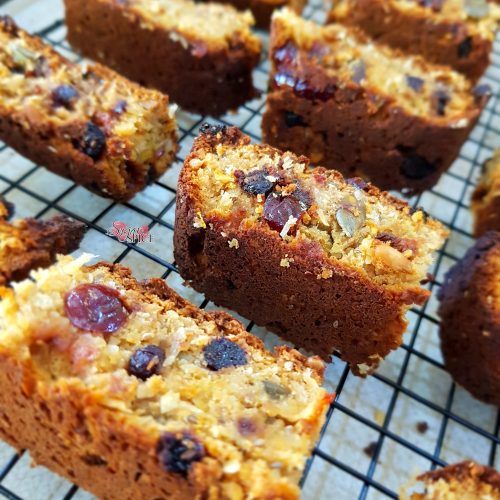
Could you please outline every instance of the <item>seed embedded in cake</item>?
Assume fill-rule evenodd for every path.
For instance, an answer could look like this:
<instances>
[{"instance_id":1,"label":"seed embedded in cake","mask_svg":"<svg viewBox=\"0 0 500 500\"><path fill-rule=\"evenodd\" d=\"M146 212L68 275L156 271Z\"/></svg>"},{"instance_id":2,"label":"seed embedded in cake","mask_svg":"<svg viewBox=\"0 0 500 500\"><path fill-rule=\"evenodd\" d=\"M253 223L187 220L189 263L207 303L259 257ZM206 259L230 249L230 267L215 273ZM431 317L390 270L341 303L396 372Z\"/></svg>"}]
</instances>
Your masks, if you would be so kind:
<instances>
[{"instance_id":1,"label":"seed embedded in cake","mask_svg":"<svg viewBox=\"0 0 500 500\"><path fill-rule=\"evenodd\" d=\"M112 333L118 330L126 320L128 316L128 312L120 298L118 291L113 288L104 285L96 284L82 284L72 289L65 297L65 314L73 325L78 328L86 331L104 333Z\"/></svg>"},{"instance_id":2,"label":"seed embedded in cake","mask_svg":"<svg viewBox=\"0 0 500 500\"><path fill-rule=\"evenodd\" d=\"M130 358L128 368L128 373L137 377L144 381L152 376L159 374L165 360L165 353L163 349L156 345L147 345L149 346L142 347L136 350Z\"/></svg>"},{"instance_id":3,"label":"seed embedded in cake","mask_svg":"<svg viewBox=\"0 0 500 500\"><path fill-rule=\"evenodd\" d=\"M400 170L403 175L408 178L417 180L422 179L434 173L437 169L436 165L435 165L430 162L425 158L419 155L415 154L412 154L405 156L401 165Z\"/></svg>"},{"instance_id":4,"label":"seed embedded in cake","mask_svg":"<svg viewBox=\"0 0 500 500\"><path fill-rule=\"evenodd\" d=\"M282 385L268 380L264 380L263 383L265 392L268 394L271 399L276 400L280 400L290 395L291 391L286 387Z\"/></svg>"},{"instance_id":5,"label":"seed embedded in cake","mask_svg":"<svg viewBox=\"0 0 500 500\"><path fill-rule=\"evenodd\" d=\"M224 337L221 337L214 339L204 347L203 352L204 358L208 368L213 371L218 371L224 368L246 365L248 362L245 350L236 343Z\"/></svg>"},{"instance_id":6,"label":"seed embedded in cake","mask_svg":"<svg viewBox=\"0 0 500 500\"><path fill-rule=\"evenodd\" d=\"M104 151L106 144L106 136L102 130L92 122L87 122L83 136L81 140L77 145L77 146L80 151L96 161L98 160Z\"/></svg>"},{"instance_id":7,"label":"seed embedded in cake","mask_svg":"<svg viewBox=\"0 0 500 500\"><path fill-rule=\"evenodd\" d=\"M295 222L291 225L294 225L302 216L306 210L303 205L293 194L288 196L282 196L278 194L272 193L266 199L263 210L263 218L269 225L273 229L280 232L284 229L285 225L293 219Z\"/></svg>"},{"instance_id":8,"label":"seed embedded in cake","mask_svg":"<svg viewBox=\"0 0 500 500\"><path fill-rule=\"evenodd\" d=\"M461 42L460 43L457 48L458 57L461 58L465 58L469 56L472 51L472 37L468 36Z\"/></svg>"},{"instance_id":9,"label":"seed embedded in cake","mask_svg":"<svg viewBox=\"0 0 500 500\"><path fill-rule=\"evenodd\" d=\"M240 183L241 188L246 192L252 195L264 194L268 194L273 188L276 182L269 179L273 177L264 169L258 169L249 172L245 175L243 172L239 171Z\"/></svg>"},{"instance_id":10,"label":"seed embedded in cake","mask_svg":"<svg viewBox=\"0 0 500 500\"><path fill-rule=\"evenodd\" d=\"M416 92L418 92L422 89L425 82L424 79L417 77L409 75L406 75L406 82L409 87Z\"/></svg>"},{"instance_id":11,"label":"seed embedded in cake","mask_svg":"<svg viewBox=\"0 0 500 500\"><path fill-rule=\"evenodd\" d=\"M55 107L61 106L67 109L72 109L76 101L79 97L79 94L76 88L71 85L64 84L58 86L52 91L51 96L52 102Z\"/></svg>"},{"instance_id":12,"label":"seed embedded in cake","mask_svg":"<svg viewBox=\"0 0 500 500\"><path fill-rule=\"evenodd\" d=\"M165 432L161 436L158 442L157 449L157 454L160 461L166 471L176 473L187 476L192 464L203 459L205 455L205 451L204 447L197 438L188 432L181 432L177 433Z\"/></svg>"}]
</instances>

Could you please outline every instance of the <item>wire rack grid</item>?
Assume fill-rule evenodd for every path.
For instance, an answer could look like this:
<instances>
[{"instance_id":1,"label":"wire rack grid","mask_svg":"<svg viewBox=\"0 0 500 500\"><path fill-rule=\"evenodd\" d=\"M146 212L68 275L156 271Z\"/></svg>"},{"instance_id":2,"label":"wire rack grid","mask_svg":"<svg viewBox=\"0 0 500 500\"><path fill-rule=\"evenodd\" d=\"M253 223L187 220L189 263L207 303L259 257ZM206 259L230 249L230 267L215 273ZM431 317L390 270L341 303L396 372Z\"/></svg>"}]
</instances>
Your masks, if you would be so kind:
<instances>
[{"instance_id":1,"label":"wire rack grid","mask_svg":"<svg viewBox=\"0 0 500 500\"><path fill-rule=\"evenodd\" d=\"M337 359L327 367L326 386L337 395L328 412L328 419L302 479L303 498L308 500L397 498L399 488L416 472L435 468L467 458L500 468L500 413L493 407L480 403L455 384L444 370L439 346L436 294L446 271L473 244L469 206L470 196L482 164L500 144L500 42L497 38L491 65L484 79L493 87L493 96L456 162L433 189L409 200L413 206L421 206L451 229L451 236L439 254L432 270L435 279L427 285L434 294L423 307L412 308L408 313L409 325L402 347L388 356L375 375L365 380L354 377L345 363ZM264 105L268 71L267 53L263 53L262 61L254 74L256 86L263 92L261 96L218 120L181 112L177 113L180 132L180 150L173 167L155 183L126 204L119 205L90 193L19 156L5 145L0 143L0 193L16 205L18 216L48 217L62 212L86 223L90 227L78 252L98 253L100 258L129 265L138 278L160 276L182 295L201 307L217 309L201 295L184 286L175 266L172 244L176 182L181 165L201 124L205 121L236 125L256 141L260 141L260 123ZM18 454L6 444L0 442L0 495L13 500L90 499L90 495L41 467L31 468L29 453ZM11 14L21 26L39 35L71 60L80 60L65 40L62 0L0 0L0 14ZM136 244L121 243L107 233L114 220L124 221L134 228L148 224L153 241ZM269 348L281 342L278 338L237 315L251 333L259 334ZM325 10L322 0L311 0L304 13L306 17L323 23ZM266 47L267 34L260 33Z\"/></svg>"}]
</instances>

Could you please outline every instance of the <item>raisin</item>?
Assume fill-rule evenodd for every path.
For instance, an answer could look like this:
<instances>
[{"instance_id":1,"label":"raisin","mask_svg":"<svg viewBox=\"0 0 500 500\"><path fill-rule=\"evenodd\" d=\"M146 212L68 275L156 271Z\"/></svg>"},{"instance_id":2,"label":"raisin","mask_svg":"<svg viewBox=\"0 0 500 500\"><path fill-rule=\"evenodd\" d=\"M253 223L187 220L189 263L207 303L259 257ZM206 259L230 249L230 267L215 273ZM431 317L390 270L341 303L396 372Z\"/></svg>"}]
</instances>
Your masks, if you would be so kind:
<instances>
[{"instance_id":1,"label":"raisin","mask_svg":"<svg viewBox=\"0 0 500 500\"><path fill-rule=\"evenodd\" d=\"M145 380L154 375L159 373L165 360L165 352L161 347L154 345L147 345L149 346L142 347L136 350L130 358L128 368L128 373L135 376L140 379Z\"/></svg>"},{"instance_id":2,"label":"raisin","mask_svg":"<svg viewBox=\"0 0 500 500\"><path fill-rule=\"evenodd\" d=\"M284 196L273 194L268 196L264 204L263 213L263 217L272 229L281 232L291 217L298 221L306 210L296 198L292 195Z\"/></svg>"},{"instance_id":3,"label":"raisin","mask_svg":"<svg viewBox=\"0 0 500 500\"><path fill-rule=\"evenodd\" d=\"M460 42L457 48L457 54L459 58L465 58L469 56L472 51L472 37L469 36Z\"/></svg>"},{"instance_id":4,"label":"raisin","mask_svg":"<svg viewBox=\"0 0 500 500\"><path fill-rule=\"evenodd\" d=\"M366 77L366 66L364 61L360 59L359 60L355 60L351 65L352 77L352 81L358 84L360 84Z\"/></svg>"},{"instance_id":5,"label":"raisin","mask_svg":"<svg viewBox=\"0 0 500 500\"><path fill-rule=\"evenodd\" d=\"M376 238L380 241L389 243L391 247L395 248L397 250L402 253L407 250L411 250L415 254L417 249L416 241L412 239L408 239L399 237L391 233L387 232L383 232L378 234Z\"/></svg>"},{"instance_id":6,"label":"raisin","mask_svg":"<svg viewBox=\"0 0 500 500\"><path fill-rule=\"evenodd\" d=\"M205 455L205 451L204 447L197 438L188 432L180 432L174 433L168 432L164 432L159 439L157 447L157 455L162 465L166 471L180 474L186 476L193 463L202 460Z\"/></svg>"},{"instance_id":7,"label":"raisin","mask_svg":"<svg viewBox=\"0 0 500 500\"><path fill-rule=\"evenodd\" d=\"M425 158L419 155L415 154L410 154L404 157L400 168L401 174L410 179L418 180L423 179L428 176L432 174L437 170L437 166L429 161Z\"/></svg>"},{"instance_id":8,"label":"raisin","mask_svg":"<svg viewBox=\"0 0 500 500\"><path fill-rule=\"evenodd\" d=\"M79 94L76 88L71 85L58 85L52 92L51 95L52 101L54 106L62 106L67 109L73 109L74 103L79 98Z\"/></svg>"},{"instance_id":9,"label":"raisin","mask_svg":"<svg viewBox=\"0 0 500 500\"><path fill-rule=\"evenodd\" d=\"M446 107L450 99L450 97L447 90L443 88L438 88L431 94L431 104L437 115L444 116L446 111Z\"/></svg>"},{"instance_id":10,"label":"raisin","mask_svg":"<svg viewBox=\"0 0 500 500\"><path fill-rule=\"evenodd\" d=\"M246 352L237 344L223 337L221 337L213 340L203 348L203 354L208 368L213 371L218 371L224 368L244 365L248 363Z\"/></svg>"},{"instance_id":11,"label":"raisin","mask_svg":"<svg viewBox=\"0 0 500 500\"><path fill-rule=\"evenodd\" d=\"M3 25L3 29L10 35L14 37L18 37L18 27L12 17L7 15L2 15L4 16L0 16L0 21Z\"/></svg>"},{"instance_id":12,"label":"raisin","mask_svg":"<svg viewBox=\"0 0 500 500\"><path fill-rule=\"evenodd\" d=\"M69 320L76 327L88 331L104 333L112 333L118 330L127 319L128 313L116 290L108 286L97 284L83 284L76 287L66 294L65 301L65 312Z\"/></svg>"},{"instance_id":13,"label":"raisin","mask_svg":"<svg viewBox=\"0 0 500 500\"><path fill-rule=\"evenodd\" d=\"M248 172L245 176L241 178L240 183L241 188L246 192L252 195L265 194L269 193L273 188L275 183L268 179L270 176L268 172L264 169L259 169Z\"/></svg>"},{"instance_id":14,"label":"raisin","mask_svg":"<svg viewBox=\"0 0 500 500\"><path fill-rule=\"evenodd\" d=\"M488 101L492 94L492 90L490 84L480 84L473 88L473 94L475 102L478 106L484 106Z\"/></svg>"},{"instance_id":15,"label":"raisin","mask_svg":"<svg viewBox=\"0 0 500 500\"><path fill-rule=\"evenodd\" d=\"M209 134L214 136L220 133L224 133L226 130L226 126L224 125L213 125L208 123L204 123L200 128L200 132L204 134Z\"/></svg>"},{"instance_id":16,"label":"raisin","mask_svg":"<svg viewBox=\"0 0 500 500\"><path fill-rule=\"evenodd\" d=\"M255 434L257 430L257 426L255 422L250 418L246 417L242 417L238 419L237 424L238 432L243 436L249 436Z\"/></svg>"},{"instance_id":17,"label":"raisin","mask_svg":"<svg viewBox=\"0 0 500 500\"><path fill-rule=\"evenodd\" d=\"M77 146L80 151L96 161L100 158L104 151L106 144L106 136L102 130L92 122L88 122L87 124L82 138L77 145Z\"/></svg>"},{"instance_id":18,"label":"raisin","mask_svg":"<svg viewBox=\"0 0 500 500\"><path fill-rule=\"evenodd\" d=\"M299 126L306 126L306 125L302 117L290 111L285 111L284 115L285 123L288 128L291 128Z\"/></svg>"},{"instance_id":19,"label":"raisin","mask_svg":"<svg viewBox=\"0 0 500 500\"><path fill-rule=\"evenodd\" d=\"M424 84L424 80L418 77L413 76L409 75L406 75L406 82L409 87L416 92L418 92L422 89Z\"/></svg>"}]
</instances>

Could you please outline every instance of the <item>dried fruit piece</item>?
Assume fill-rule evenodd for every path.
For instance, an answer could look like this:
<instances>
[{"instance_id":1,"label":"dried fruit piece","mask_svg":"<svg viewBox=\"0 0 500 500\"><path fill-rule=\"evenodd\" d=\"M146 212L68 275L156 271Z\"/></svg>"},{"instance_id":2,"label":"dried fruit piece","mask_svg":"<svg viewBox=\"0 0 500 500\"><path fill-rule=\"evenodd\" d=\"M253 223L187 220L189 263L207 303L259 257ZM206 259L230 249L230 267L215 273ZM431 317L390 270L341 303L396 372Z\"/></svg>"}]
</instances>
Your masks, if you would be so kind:
<instances>
[{"instance_id":1,"label":"dried fruit piece","mask_svg":"<svg viewBox=\"0 0 500 500\"><path fill-rule=\"evenodd\" d=\"M473 40L472 37L468 36L461 41L457 48L457 53L459 58L465 58L469 56L472 51L472 44Z\"/></svg>"},{"instance_id":2,"label":"dried fruit piece","mask_svg":"<svg viewBox=\"0 0 500 500\"><path fill-rule=\"evenodd\" d=\"M409 154L404 157L400 168L400 172L406 177L410 179L420 180L432 174L437 171L437 166L429 161L425 158L419 155L415 154Z\"/></svg>"},{"instance_id":3,"label":"dried fruit piece","mask_svg":"<svg viewBox=\"0 0 500 500\"><path fill-rule=\"evenodd\" d=\"M409 87L416 92L418 92L422 89L425 82L422 78L417 77L409 75L406 75L406 81Z\"/></svg>"},{"instance_id":4,"label":"dried fruit piece","mask_svg":"<svg viewBox=\"0 0 500 500\"><path fill-rule=\"evenodd\" d=\"M156 345L150 345L140 348L135 351L129 360L128 373L135 376L140 379L145 380L152 376L160 373L163 364L165 360L165 353L163 349Z\"/></svg>"},{"instance_id":5,"label":"dried fruit piece","mask_svg":"<svg viewBox=\"0 0 500 500\"><path fill-rule=\"evenodd\" d=\"M209 134L214 136L218 134L218 133L222 133L226 130L226 126L224 125L213 125L208 123L204 123L200 128L200 132L204 134Z\"/></svg>"},{"instance_id":6,"label":"dried fruit piece","mask_svg":"<svg viewBox=\"0 0 500 500\"><path fill-rule=\"evenodd\" d=\"M238 432L243 436L249 436L255 434L257 430L257 426L255 422L255 421L250 418L246 417L242 417L238 419L237 424Z\"/></svg>"},{"instance_id":7,"label":"dried fruit piece","mask_svg":"<svg viewBox=\"0 0 500 500\"><path fill-rule=\"evenodd\" d=\"M76 101L79 97L79 94L76 88L71 85L63 84L65 85L60 85L53 89L51 93L51 97L54 107L62 106L68 109L72 109Z\"/></svg>"},{"instance_id":8,"label":"dried fruit piece","mask_svg":"<svg viewBox=\"0 0 500 500\"><path fill-rule=\"evenodd\" d=\"M291 128L299 126L304 126L306 125L302 117L290 111L285 111L284 115L285 119L285 122L288 128Z\"/></svg>"},{"instance_id":9,"label":"dried fruit piece","mask_svg":"<svg viewBox=\"0 0 500 500\"><path fill-rule=\"evenodd\" d=\"M102 130L92 122L87 122L85 130L82 139L78 142L77 146L80 151L90 157L95 161L99 159L105 149L106 143L106 136Z\"/></svg>"},{"instance_id":10,"label":"dried fruit piece","mask_svg":"<svg viewBox=\"0 0 500 500\"><path fill-rule=\"evenodd\" d=\"M246 365L248 361L245 350L236 343L224 337L220 337L213 340L204 347L203 352L204 358L209 369L214 371L218 371L224 368Z\"/></svg>"},{"instance_id":11,"label":"dried fruit piece","mask_svg":"<svg viewBox=\"0 0 500 500\"><path fill-rule=\"evenodd\" d=\"M380 241L389 243L391 246L402 253L410 249L415 255L417 248L416 241L412 239L402 238L388 232L383 232L378 234L376 238Z\"/></svg>"},{"instance_id":12,"label":"dried fruit piece","mask_svg":"<svg viewBox=\"0 0 500 500\"><path fill-rule=\"evenodd\" d=\"M157 454L160 461L166 471L180 474L186 477L193 463L197 462L203 459L205 455L205 449L201 442L188 431L175 433L167 432L162 434L158 442L157 449Z\"/></svg>"},{"instance_id":13,"label":"dried fruit piece","mask_svg":"<svg viewBox=\"0 0 500 500\"><path fill-rule=\"evenodd\" d=\"M288 41L281 47L277 49L274 53L274 60L282 65L289 65L295 62L298 53L298 49L292 41Z\"/></svg>"},{"instance_id":14,"label":"dried fruit piece","mask_svg":"<svg viewBox=\"0 0 500 500\"><path fill-rule=\"evenodd\" d=\"M83 284L76 287L66 294L65 301L65 313L72 324L76 327L87 331L105 333L112 333L118 330L126 320L128 316L128 312L120 298L118 291L108 286L97 284Z\"/></svg>"},{"instance_id":15,"label":"dried fruit piece","mask_svg":"<svg viewBox=\"0 0 500 500\"><path fill-rule=\"evenodd\" d=\"M12 17L8 15L2 15L4 16L0 16L0 21L3 25L4 28L7 33L14 37L17 37L18 33L18 27Z\"/></svg>"},{"instance_id":16,"label":"dried fruit piece","mask_svg":"<svg viewBox=\"0 0 500 500\"><path fill-rule=\"evenodd\" d=\"M439 87L431 94L431 104L432 108L436 113L436 114L440 116L444 116L446 112L446 107L450 99L448 90L444 87Z\"/></svg>"},{"instance_id":17,"label":"dried fruit piece","mask_svg":"<svg viewBox=\"0 0 500 500\"><path fill-rule=\"evenodd\" d=\"M290 395L291 391L286 387L282 385L268 380L264 380L263 383L265 391L273 400L280 400Z\"/></svg>"},{"instance_id":18,"label":"dried fruit piece","mask_svg":"<svg viewBox=\"0 0 500 500\"><path fill-rule=\"evenodd\" d=\"M368 187L369 183L368 183L361 178L359 177L352 177L354 178L350 178L346 179L347 184L357 187L362 190Z\"/></svg>"},{"instance_id":19,"label":"dried fruit piece","mask_svg":"<svg viewBox=\"0 0 500 500\"><path fill-rule=\"evenodd\" d=\"M112 109L112 113L117 116L121 115L122 113L126 111L127 105L127 101L123 99L120 99L114 106Z\"/></svg>"},{"instance_id":20,"label":"dried fruit piece","mask_svg":"<svg viewBox=\"0 0 500 500\"><path fill-rule=\"evenodd\" d=\"M273 188L276 181L271 181L272 178L266 169L257 169L249 172L245 175L240 178L240 185L243 190L248 193L252 195L265 194L269 193Z\"/></svg>"},{"instance_id":21,"label":"dried fruit piece","mask_svg":"<svg viewBox=\"0 0 500 500\"><path fill-rule=\"evenodd\" d=\"M263 218L269 225L273 229L280 232L285 228L285 225L289 224L294 225L299 221L306 209L294 195L284 196L273 193L266 198L263 210Z\"/></svg>"}]
</instances>

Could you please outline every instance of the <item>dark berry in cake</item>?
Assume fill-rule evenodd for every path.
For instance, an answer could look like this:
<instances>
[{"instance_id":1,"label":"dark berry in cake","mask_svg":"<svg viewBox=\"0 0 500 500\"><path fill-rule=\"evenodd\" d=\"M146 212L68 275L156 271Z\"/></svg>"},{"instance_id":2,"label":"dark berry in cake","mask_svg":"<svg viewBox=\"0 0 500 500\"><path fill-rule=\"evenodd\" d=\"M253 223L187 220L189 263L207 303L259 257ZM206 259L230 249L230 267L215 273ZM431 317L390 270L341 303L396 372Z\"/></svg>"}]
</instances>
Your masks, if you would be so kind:
<instances>
[{"instance_id":1,"label":"dark berry in cake","mask_svg":"<svg viewBox=\"0 0 500 500\"><path fill-rule=\"evenodd\" d=\"M160 438L157 447L157 454L160 461L166 471L176 473L187 476L192 464L203 459L205 455L205 451L204 447L197 438L188 432L175 433L165 432Z\"/></svg>"},{"instance_id":2,"label":"dark berry in cake","mask_svg":"<svg viewBox=\"0 0 500 500\"><path fill-rule=\"evenodd\" d=\"M299 220L305 211L299 200L294 195L284 196L272 194L267 197L264 205L263 214L263 218L269 225L273 229L279 232L283 230L286 224L294 218L295 222Z\"/></svg>"},{"instance_id":3,"label":"dark berry in cake","mask_svg":"<svg viewBox=\"0 0 500 500\"><path fill-rule=\"evenodd\" d=\"M421 78L409 75L406 75L406 81L409 87L416 92L418 92L422 89L424 84L424 80Z\"/></svg>"},{"instance_id":4,"label":"dark berry in cake","mask_svg":"<svg viewBox=\"0 0 500 500\"><path fill-rule=\"evenodd\" d=\"M52 91L51 96L53 104L56 107L61 106L67 109L72 109L75 103L79 97L79 93L75 87L71 85L64 84L58 86Z\"/></svg>"},{"instance_id":5,"label":"dark berry in cake","mask_svg":"<svg viewBox=\"0 0 500 500\"><path fill-rule=\"evenodd\" d=\"M204 358L208 368L214 371L218 371L224 368L246 365L248 363L246 352L237 344L224 337L213 339L203 350Z\"/></svg>"},{"instance_id":6,"label":"dark berry in cake","mask_svg":"<svg viewBox=\"0 0 500 500\"><path fill-rule=\"evenodd\" d=\"M403 161L400 168L402 174L406 177L410 179L422 179L434 173L437 169L436 165L433 164L423 157L417 154L409 154L403 158Z\"/></svg>"},{"instance_id":7,"label":"dark berry in cake","mask_svg":"<svg viewBox=\"0 0 500 500\"><path fill-rule=\"evenodd\" d=\"M468 36L459 44L457 49L458 57L461 58L465 58L469 56L472 51L472 37Z\"/></svg>"},{"instance_id":8,"label":"dark berry in cake","mask_svg":"<svg viewBox=\"0 0 500 500\"><path fill-rule=\"evenodd\" d=\"M248 172L246 176L242 171L243 176L240 181L240 185L243 190L248 193L252 195L267 194L272 190L274 186L276 181L272 180L272 176L264 169L259 169Z\"/></svg>"},{"instance_id":9,"label":"dark berry in cake","mask_svg":"<svg viewBox=\"0 0 500 500\"><path fill-rule=\"evenodd\" d=\"M104 151L106 144L106 137L103 131L98 126L91 122L87 122L82 138L77 145L78 149L95 161L99 159Z\"/></svg>"},{"instance_id":10,"label":"dark berry in cake","mask_svg":"<svg viewBox=\"0 0 500 500\"><path fill-rule=\"evenodd\" d=\"M165 352L161 347L154 345L150 345L140 348L135 351L129 360L128 373L135 376L140 379L145 380L154 375L159 374L163 365L165 358Z\"/></svg>"}]
</instances>

